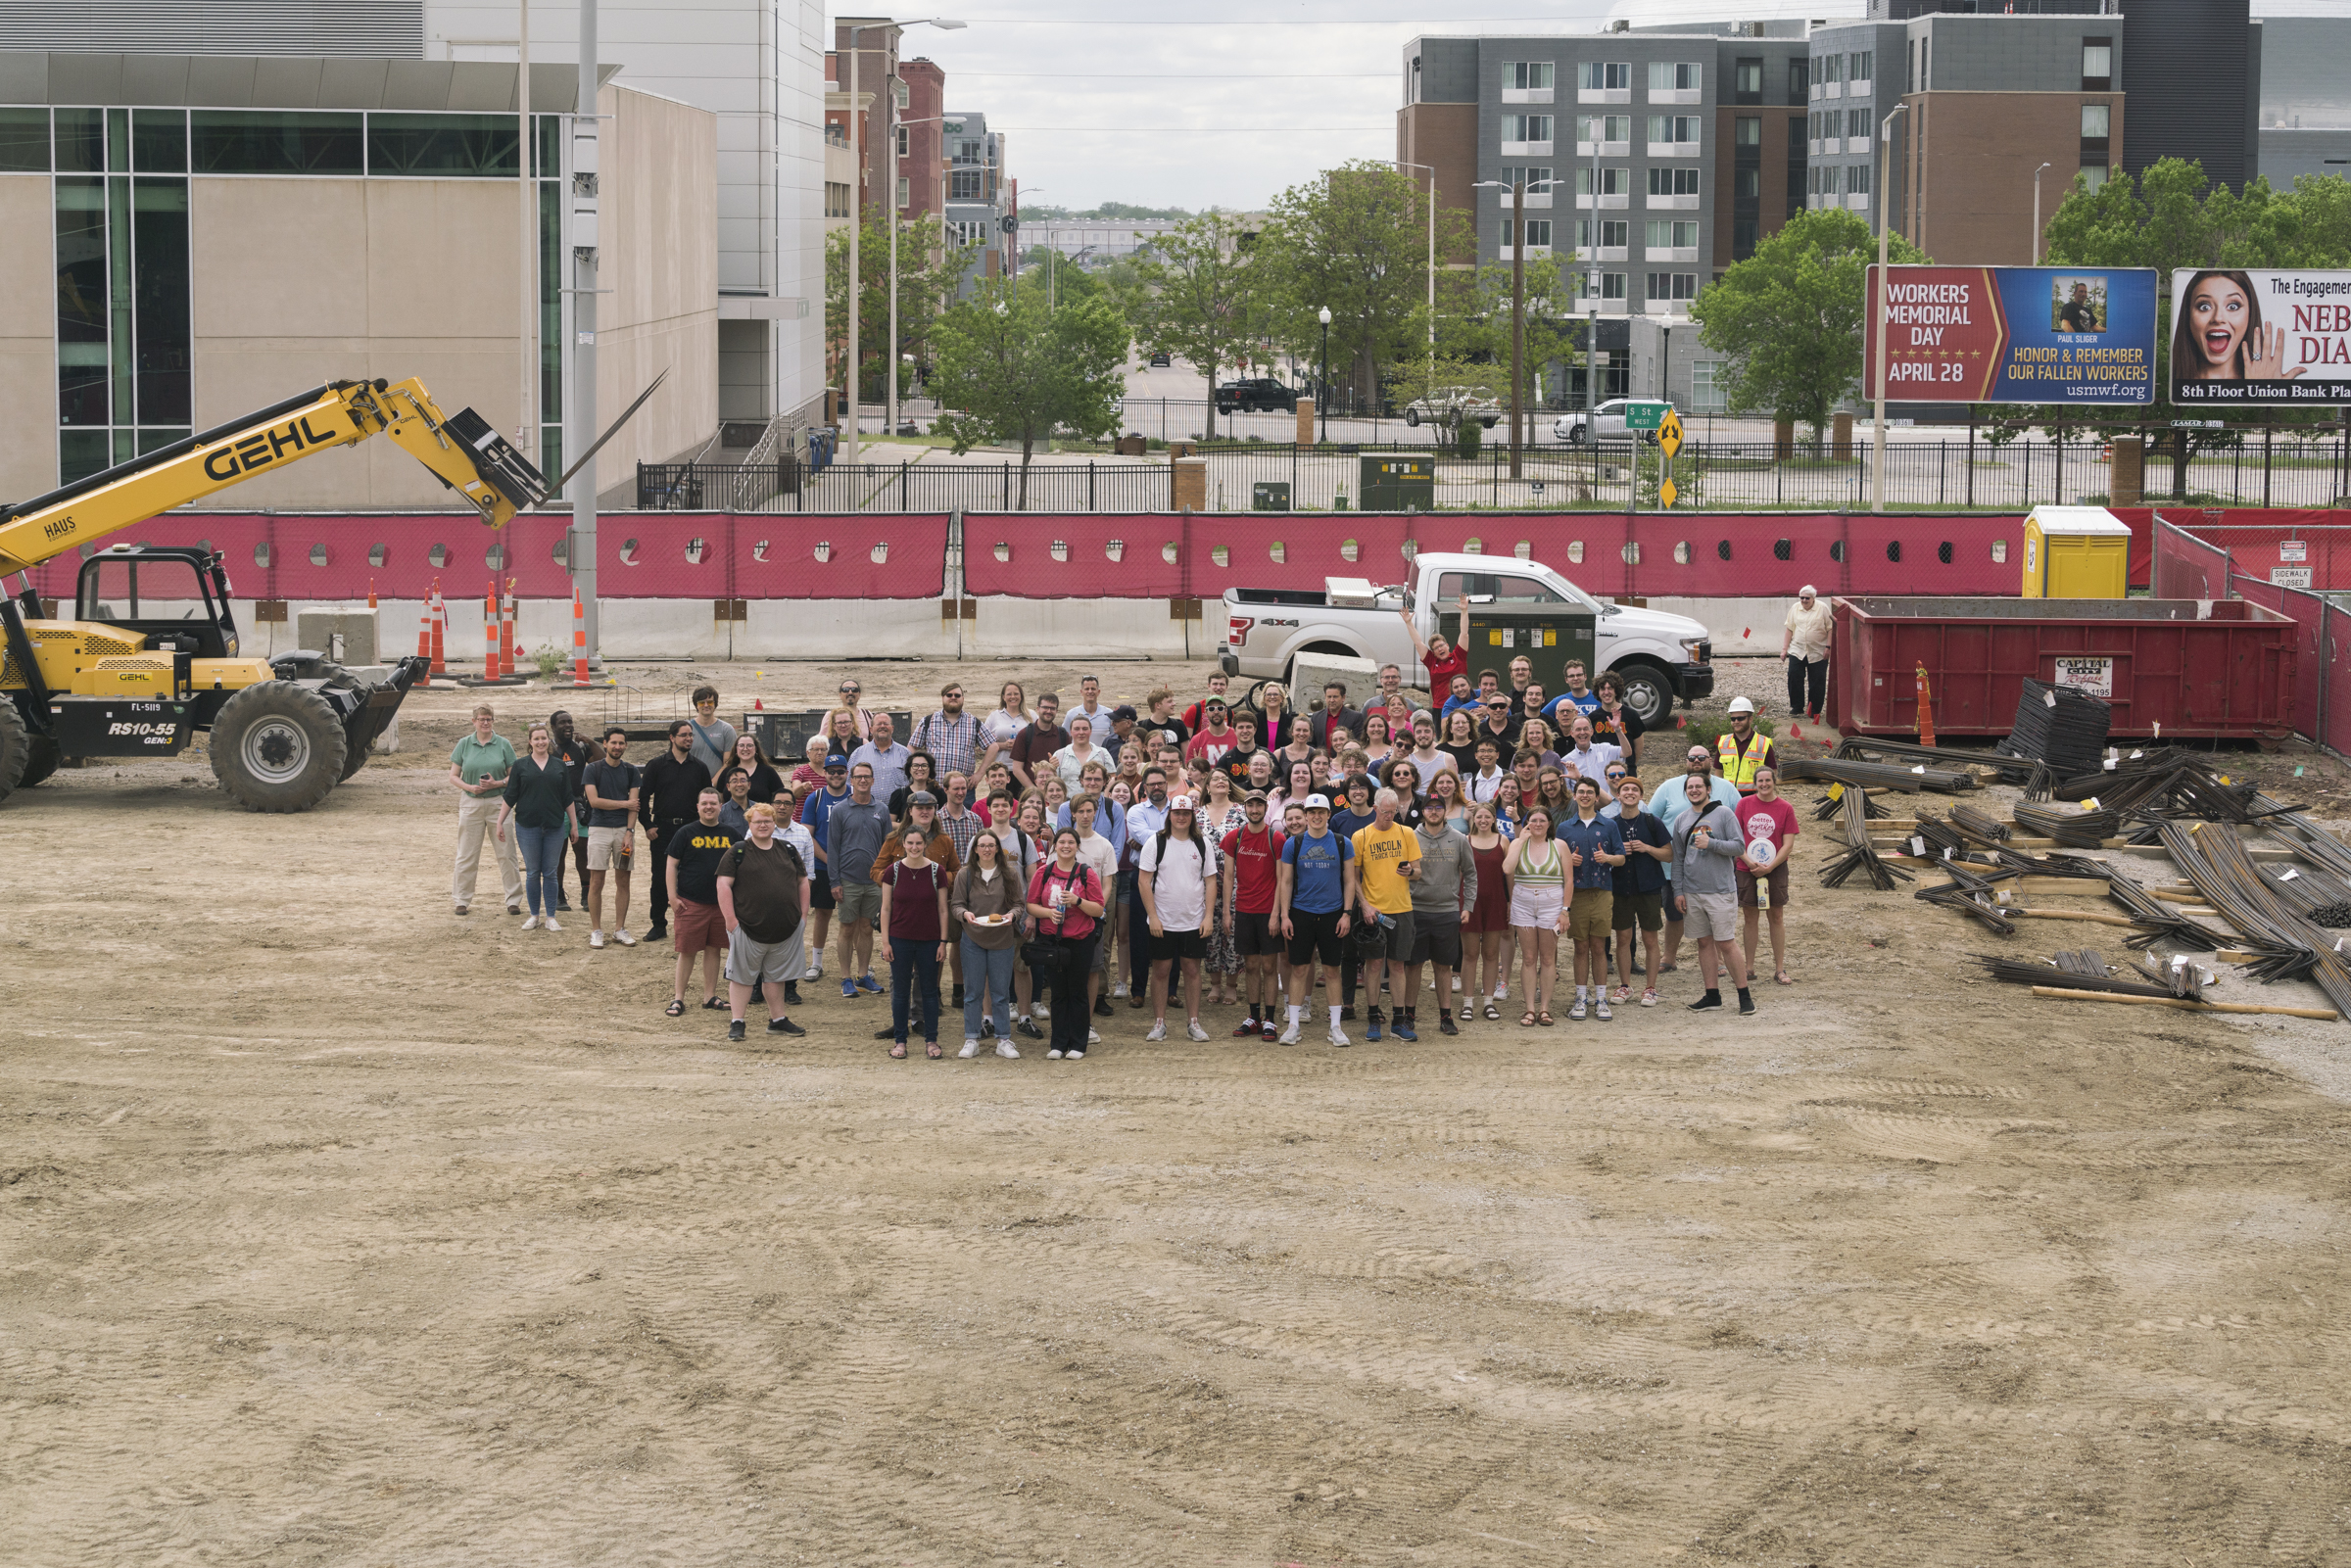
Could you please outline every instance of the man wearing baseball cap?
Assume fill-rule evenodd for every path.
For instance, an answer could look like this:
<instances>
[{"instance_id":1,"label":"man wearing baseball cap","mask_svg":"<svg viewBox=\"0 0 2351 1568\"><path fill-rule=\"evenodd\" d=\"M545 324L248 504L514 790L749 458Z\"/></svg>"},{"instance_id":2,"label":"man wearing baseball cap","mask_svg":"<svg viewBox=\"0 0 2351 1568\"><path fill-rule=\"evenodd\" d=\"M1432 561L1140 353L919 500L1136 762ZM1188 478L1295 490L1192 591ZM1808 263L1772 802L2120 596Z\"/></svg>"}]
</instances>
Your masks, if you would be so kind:
<instances>
[{"instance_id":1,"label":"man wearing baseball cap","mask_svg":"<svg viewBox=\"0 0 2351 1568\"><path fill-rule=\"evenodd\" d=\"M1741 799L1738 790L1712 772L1713 753L1703 744L1694 743L1687 748L1685 774L1666 777L1647 808L1670 832L1675 821L1690 807L1685 780L1689 777L1706 777L1709 784L1709 804L1736 807ZM1679 948L1684 934L1684 922L1671 885L1672 868L1670 860L1665 865L1668 883L1663 896L1665 927L1664 954L1659 974L1676 969ZM1651 974L1648 981L1654 986L1657 975Z\"/></svg>"},{"instance_id":2,"label":"man wearing baseball cap","mask_svg":"<svg viewBox=\"0 0 2351 1568\"><path fill-rule=\"evenodd\" d=\"M799 818L813 841L815 863L811 869L811 928L804 980L814 982L822 977L822 966L837 899L830 879L828 820L834 806L849 799L847 755L836 751L823 759L824 783L821 788L811 789L800 807Z\"/></svg>"},{"instance_id":3,"label":"man wearing baseball cap","mask_svg":"<svg viewBox=\"0 0 2351 1568\"><path fill-rule=\"evenodd\" d=\"M1224 696L1220 693L1210 697L1202 704L1203 720L1198 732L1185 744L1183 753L1187 761L1201 762L1213 769L1219 767L1237 742L1237 736L1228 723L1229 708Z\"/></svg>"},{"instance_id":4,"label":"man wearing baseball cap","mask_svg":"<svg viewBox=\"0 0 2351 1568\"><path fill-rule=\"evenodd\" d=\"M1138 883L1147 921L1151 950L1151 992L1158 1013L1145 1040L1157 1042L1167 1039L1166 1017L1175 967L1179 964L1185 994L1189 1039L1203 1042L1210 1038L1199 1018L1201 972L1219 890L1220 860L1217 845L1201 826L1191 796L1179 794L1168 799L1166 824L1144 843L1137 862Z\"/></svg>"},{"instance_id":5,"label":"man wearing baseball cap","mask_svg":"<svg viewBox=\"0 0 2351 1568\"><path fill-rule=\"evenodd\" d=\"M1751 699L1742 696L1732 699L1728 709L1729 730L1719 737L1717 744L1722 776L1744 796L1752 794L1756 770L1763 768L1777 769L1778 762L1771 738L1755 729L1755 707Z\"/></svg>"},{"instance_id":6,"label":"man wearing baseball cap","mask_svg":"<svg viewBox=\"0 0 2351 1568\"><path fill-rule=\"evenodd\" d=\"M1351 1043L1340 1027L1339 975L1352 906L1358 898L1354 844L1329 831L1330 803L1325 795L1314 792L1302 802L1307 831L1283 843L1275 903L1277 923L1286 943L1291 972L1287 1027L1279 1043L1295 1045L1300 1039L1307 996L1318 958L1323 967L1329 1042L1340 1047Z\"/></svg>"}]
</instances>

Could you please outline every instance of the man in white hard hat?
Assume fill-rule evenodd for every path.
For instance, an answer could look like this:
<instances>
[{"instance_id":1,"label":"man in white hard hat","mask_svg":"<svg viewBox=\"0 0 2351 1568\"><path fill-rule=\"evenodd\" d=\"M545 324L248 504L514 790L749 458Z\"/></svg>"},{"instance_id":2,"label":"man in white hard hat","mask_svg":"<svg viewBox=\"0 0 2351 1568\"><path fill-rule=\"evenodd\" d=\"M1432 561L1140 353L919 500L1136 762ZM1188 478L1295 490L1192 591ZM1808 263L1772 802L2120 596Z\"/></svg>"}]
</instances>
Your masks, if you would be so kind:
<instances>
[{"instance_id":1,"label":"man in white hard hat","mask_svg":"<svg viewBox=\"0 0 2351 1568\"><path fill-rule=\"evenodd\" d=\"M1729 730L1718 738L1717 749L1721 777L1738 788L1743 797L1753 794L1757 770L1764 768L1777 770L1778 762L1771 738L1755 729L1755 707L1751 699L1741 695L1729 703Z\"/></svg>"},{"instance_id":2,"label":"man in white hard hat","mask_svg":"<svg viewBox=\"0 0 2351 1568\"><path fill-rule=\"evenodd\" d=\"M1784 626L1782 656L1786 664L1790 714L1802 713L1808 719L1818 721L1825 706L1829 654L1834 626L1833 610L1819 600L1815 586L1807 584L1800 589L1796 603L1788 610Z\"/></svg>"}]
</instances>

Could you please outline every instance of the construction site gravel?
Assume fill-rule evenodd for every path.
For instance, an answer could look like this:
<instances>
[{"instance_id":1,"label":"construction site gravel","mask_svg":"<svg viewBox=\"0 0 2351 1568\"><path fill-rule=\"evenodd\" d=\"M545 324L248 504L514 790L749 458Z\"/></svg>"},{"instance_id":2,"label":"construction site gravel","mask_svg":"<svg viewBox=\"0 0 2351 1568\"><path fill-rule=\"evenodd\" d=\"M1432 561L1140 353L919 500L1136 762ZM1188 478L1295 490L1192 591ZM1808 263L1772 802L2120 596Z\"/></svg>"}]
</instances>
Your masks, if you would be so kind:
<instances>
[{"instance_id":1,"label":"construction site gravel","mask_svg":"<svg viewBox=\"0 0 2351 1568\"><path fill-rule=\"evenodd\" d=\"M1759 1017L1691 1016L1696 955L1665 978L1666 1006L1545 1029L1479 1021L1456 1038L1285 1048L1230 1039L1235 1012L1210 1010L1211 1042L1149 1045L1123 1004L1085 1062L952 1060L885 1058L886 1002L809 986L799 1040L726 1043L722 1013L666 1019L671 955L519 929L487 883L469 918L451 915L448 753L474 694L436 689L403 710L404 742L300 817L243 814L189 758L71 770L0 806L9 1003L0 1040L0 1512L11 1564L2330 1564L2351 1561L2350 1024L2049 1001L1983 977L1969 954L2122 946L2118 929L2051 921L2004 940L1909 895L1817 886L1832 835L1805 811L1788 930L1795 986L1761 985ZM831 666L628 672L662 694L715 677L729 711L830 690ZM860 664L869 701L929 708L941 678L1074 681L1074 666ZM1113 695L1198 685L1204 665L1103 666ZM2225 969L2215 998L2314 1004L2309 984L2250 985ZM515 719L604 700L536 689L492 697ZM2301 797L2331 818L2342 768L2312 755Z\"/></svg>"}]
</instances>

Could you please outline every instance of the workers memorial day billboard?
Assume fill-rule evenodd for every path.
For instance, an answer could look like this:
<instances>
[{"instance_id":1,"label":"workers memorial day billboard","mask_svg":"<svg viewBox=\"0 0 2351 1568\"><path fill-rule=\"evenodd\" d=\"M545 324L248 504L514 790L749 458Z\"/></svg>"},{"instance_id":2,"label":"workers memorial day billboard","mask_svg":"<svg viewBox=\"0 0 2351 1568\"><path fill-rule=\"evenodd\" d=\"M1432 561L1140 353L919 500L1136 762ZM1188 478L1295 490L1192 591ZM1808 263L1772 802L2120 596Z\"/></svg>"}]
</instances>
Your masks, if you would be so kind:
<instances>
[{"instance_id":1,"label":"workers memorial day billboard","mask_svg":"<svg viewBox=\"0 0 2351 1568\"><path fill-rule=\"evenodd\" d=\"M2180 269L2174 271L2169 398L2176 404L2335 404L2351 403L2351 271Z\"/></svg>"},{"instance_id":2,"label":"workers memorial day billboard","mask_svg":"<svg viewBox=\"0 0 2351 1568\"><path fill-rule=\"evenodd\" d=\"M1888 325L1885 396L1889 402L2139 404L2155 400L2156 274L2152 269L2100 267L1979 267L1893 265L1885 305ZM1865 383L1875 397L1877 369L1876 314L1865 310ZM1878 301L1877 267L1870 267L1869 300Z\"/></svg>"}]
</instances>

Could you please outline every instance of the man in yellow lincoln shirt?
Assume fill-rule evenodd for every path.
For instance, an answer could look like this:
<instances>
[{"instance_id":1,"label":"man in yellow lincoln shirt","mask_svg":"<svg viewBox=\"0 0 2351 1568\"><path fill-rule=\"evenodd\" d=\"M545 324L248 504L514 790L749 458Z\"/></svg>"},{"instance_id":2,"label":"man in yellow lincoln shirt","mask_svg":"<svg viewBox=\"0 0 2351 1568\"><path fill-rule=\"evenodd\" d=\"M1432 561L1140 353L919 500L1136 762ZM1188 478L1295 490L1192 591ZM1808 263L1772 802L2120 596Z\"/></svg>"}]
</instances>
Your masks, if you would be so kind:
<instances>
[{"instance_id":1,"label":"man in yellow lincoln shirt","mask_svg":"<svg viewBox=\"0 0 2351 1568\"><path fill-rule=\"evenodd\" d=\"M1415 941L1410 881L1417 876L1420 851L1416 834L1395 820L1400 801L1394 789L1382 788L1373 796L1374 820L1353 835L1366 928L1379 931L1381 939L1376 948L1365 937L1362 952L1364 995L1369 1000L1367 1039L1377 1042L1382 1036L1384 1017L1376 1003L1384 972L1395 975L1394 995L1403 998L1403 978Z\"/></svg>"}]
</instances>

